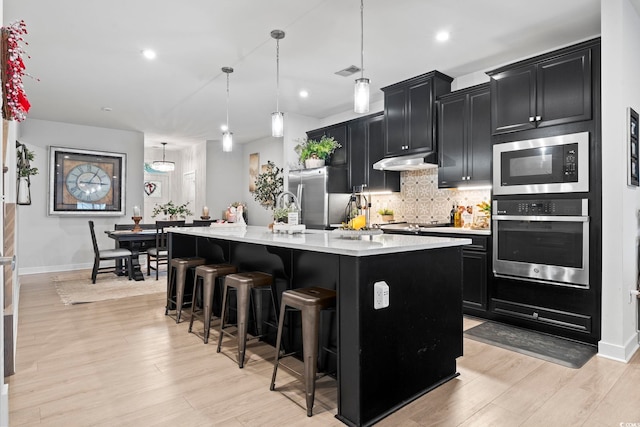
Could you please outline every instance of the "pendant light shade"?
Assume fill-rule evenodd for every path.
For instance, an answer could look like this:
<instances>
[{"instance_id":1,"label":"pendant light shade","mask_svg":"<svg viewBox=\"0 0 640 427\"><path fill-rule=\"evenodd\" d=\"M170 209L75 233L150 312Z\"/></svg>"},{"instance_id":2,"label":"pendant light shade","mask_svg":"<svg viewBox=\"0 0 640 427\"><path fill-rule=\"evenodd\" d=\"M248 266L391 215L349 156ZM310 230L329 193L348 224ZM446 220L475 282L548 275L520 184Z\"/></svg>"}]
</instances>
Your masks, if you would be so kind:
<instances>
[{"instance_id":1,"label":"pendant light shade","mask_svg":"<svg viewBox=\"0 0 640 427\"><path fill-rule=\"evenodd\" d=\"M222 146L223 152L231 152L233 147L233 133L229 131L224 131L222 137Z\"/></svg>"},{"instance_id":2,"label":"pendant light shade","mask_svg":"<svg viewBox=\"0 0 640 427\"><path fill-rule=\"evenodd\" d=\"M275 112L271 114L272 120L272 137L283 137L284 133L284 114L281 112Z\"/></svg>"},{"instance_id":3,"label":"pendant light shade","mask_svg":"<svg viewBox=\"0 0 640 427\"><path fill-rule=\"evenodd\" d=\"M355 80L354 97L354 112L359 113L369 113L369 85L370 81L368 78L364 78L364 29L363 31L364 23L364 0L361 0L361 73L361 78Z\"/></svg>"},{"instance_id":4,"label":"pendant light shade","mask_svg":"<svg viewBox=\"0 0 640 427\"><path fill-rule=\"evenodd\" d=\"M272 137L283 137L284 133L284 114L279 111L279 41L285 37L285 32L281 30L273 30L270 34L276 41L276 111L272 115Z\"/></svg>"},{"instance_id":5,"label":"pendant light shade","mask_svg":"<svg viewBox=\"0 0 640 427\"><path fill-rule=\"evenodd\" d=\"M162 142L163 150L162 161L153 161L152 164L152 168L157 171L166 172L174 171L175 169L175 163L171 161L167 161L165 160L165 156L166 142Z\"/></svg>"},{"instance_id":6,"label":"pendant light shade","mask_svg":"<svg viewBox=\"0 0 640 427\"><path fill-rule=\"evenodd\" d=\"M226 128L222 136L222 146L223 152L231 152L233 147L233 134L230 130L229 123L229 76L234 70L230 67L223 67L222 70L227 75L226 88Z\"/></svg>"},{"instance_id":7,"label":"pendant light shade","mask_svg":"<svg viewBox=\"0 0 640 427\"><path fill-rule=\"evenodd\" d=\"M357 113L369 113L369 78L361 78L356 80L354 91L354 111Z\"/></svg>"}]
</instances>

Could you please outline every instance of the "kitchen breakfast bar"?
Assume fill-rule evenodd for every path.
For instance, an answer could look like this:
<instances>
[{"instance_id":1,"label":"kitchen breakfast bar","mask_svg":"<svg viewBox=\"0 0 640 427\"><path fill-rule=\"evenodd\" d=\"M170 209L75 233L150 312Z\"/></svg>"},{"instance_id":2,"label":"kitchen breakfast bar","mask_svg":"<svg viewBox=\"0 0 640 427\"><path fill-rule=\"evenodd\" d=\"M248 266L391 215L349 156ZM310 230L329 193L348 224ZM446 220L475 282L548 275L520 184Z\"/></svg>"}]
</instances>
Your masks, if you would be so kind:
<instances>
[{"instance_id":1,"label":"kitchen breakfast bar","mask_svg":"<svg viewBox=\"0 0 640 427\"><path fill-rule=\"evenodd\" d=\"M266 227L226 228L213 226L176 228L169 231L169 258L199 256L211 263L226 262L236 265L239 271L260 271L273 275L278 304L281 292L287 289L317 286L337 290L337 308L333 321L324 321L322 327L334 328L333 340L337 350L334 364L337 369L338 409L336 417L344 423L355 426L370 425L457 375L456 358L462 355L462 246L471 243L471 239L384 234L371 236L355 236L333 231L308 230L298 234L273 233ZM385 282L389 288L389 306L381 309L374 309L374 286L375 282Z\"/></svg>"}]
</instances>

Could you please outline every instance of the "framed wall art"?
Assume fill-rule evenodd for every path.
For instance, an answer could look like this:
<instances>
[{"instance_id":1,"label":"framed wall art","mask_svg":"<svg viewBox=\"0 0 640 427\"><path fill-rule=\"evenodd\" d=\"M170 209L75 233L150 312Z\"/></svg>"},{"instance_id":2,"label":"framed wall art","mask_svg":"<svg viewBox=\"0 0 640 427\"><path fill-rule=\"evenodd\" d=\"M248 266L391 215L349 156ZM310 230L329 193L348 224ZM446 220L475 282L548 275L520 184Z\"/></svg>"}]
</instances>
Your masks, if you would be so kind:
<instances>
[{"instance_id":1,"label":"framed wall art","mask_svg":"<svg viewBox=\"0 0 640 427\"><path fill-rule=\"evenodd\" d=\"M639 160L640 156L639 149L639 131L638 127L639 123L639 117L636 111L629 107L627 117L628 117L627 128L628 161L628 180L627 184L630 186L639 186L640 179L640 169Z\"/></svg>"},{"instance_id":2,"label":"framed wall art","mask_svg":"<svg viewBox=\"0 0 640 427\"><path fill-rule=\"evenodd\" d=\"M50 146L49 185L49 215L90 215L115 216L125 214L125 188L126 154Z\"/></svg>"}]
</instances>

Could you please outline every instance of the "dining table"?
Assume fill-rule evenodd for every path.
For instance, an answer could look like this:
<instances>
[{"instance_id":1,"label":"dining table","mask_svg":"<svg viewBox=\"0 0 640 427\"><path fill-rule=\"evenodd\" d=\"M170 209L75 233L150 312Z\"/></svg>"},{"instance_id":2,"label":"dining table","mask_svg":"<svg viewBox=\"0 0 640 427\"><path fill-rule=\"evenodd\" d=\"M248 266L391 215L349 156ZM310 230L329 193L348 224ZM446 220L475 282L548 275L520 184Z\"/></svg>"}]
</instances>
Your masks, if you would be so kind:
<instances>
[{"instance_id":1,"label":"dining table","mask_svg":"<svg viewBox=\"0 0 640 427\"><path fill-rule=\"evenodd\" d=\"M144 275L140 268L139 255L150 248L155 247L156 243L156 234L155 223L152 228L144 228L140 231L136 231L124 229L108 230L104 232L111 238L115 240L115 247L129 249L132 253L132 276L134 280L139 281L144 280ZM117 271L121 271L121 268L116 268Z\"/></svg>"}]
</instances>

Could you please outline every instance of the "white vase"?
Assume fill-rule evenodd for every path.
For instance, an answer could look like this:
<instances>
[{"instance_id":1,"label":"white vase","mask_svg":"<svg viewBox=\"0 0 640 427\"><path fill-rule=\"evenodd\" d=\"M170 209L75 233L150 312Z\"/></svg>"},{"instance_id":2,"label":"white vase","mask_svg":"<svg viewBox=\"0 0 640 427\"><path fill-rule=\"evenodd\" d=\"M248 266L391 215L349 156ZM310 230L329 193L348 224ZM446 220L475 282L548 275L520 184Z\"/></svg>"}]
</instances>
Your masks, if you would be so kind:
<instances>
[{"instance_id":1,"label":"white vase","mask_svg":"<svg viewBox=\"0 0 640 427\"><path fill-rule=\"evenodd\" d=\"M17 204L22 205L30 205L31 203L30 186L30 182L28 177L19 177L18 182L17 200Z\"/></svg>"},{"instance_id":2,"label":"white vase","mask_svg":"<svg viewBox=\"0 0 640 427\"><path fill-rule=\"evenodd\" d=\"M310 158L305 160L305 167L308 168L315 168L322 167L326 164L324 159L314 158Z\"/></svg>"}]
</instances>

